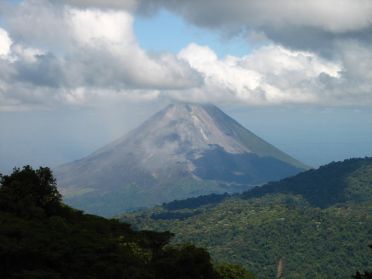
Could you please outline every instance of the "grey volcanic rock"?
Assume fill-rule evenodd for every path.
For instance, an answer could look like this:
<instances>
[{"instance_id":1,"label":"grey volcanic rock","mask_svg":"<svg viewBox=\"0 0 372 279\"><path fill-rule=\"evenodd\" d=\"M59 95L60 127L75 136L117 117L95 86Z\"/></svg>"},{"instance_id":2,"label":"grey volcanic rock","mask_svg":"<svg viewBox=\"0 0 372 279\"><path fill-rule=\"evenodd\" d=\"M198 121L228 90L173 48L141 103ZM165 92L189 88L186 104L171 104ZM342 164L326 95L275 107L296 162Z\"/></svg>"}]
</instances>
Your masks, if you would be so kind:
<instances>
[{"instance_id":1,"label":"grey volcanic rock","mask_svg":"<svg viewBox=\"0 0 372 279\"><path fill-rule=\"evenodd\" d=\"M92 213L109 216L128 210L150 206L160 203L209 193L236 192L273 180L277 180L298 173L307 167L250 132L215 106L182 103L170 105L156 114L127 135L80 160L62 166L54 170L58 183L67 203Z\"/></svg>"}]
</instances>

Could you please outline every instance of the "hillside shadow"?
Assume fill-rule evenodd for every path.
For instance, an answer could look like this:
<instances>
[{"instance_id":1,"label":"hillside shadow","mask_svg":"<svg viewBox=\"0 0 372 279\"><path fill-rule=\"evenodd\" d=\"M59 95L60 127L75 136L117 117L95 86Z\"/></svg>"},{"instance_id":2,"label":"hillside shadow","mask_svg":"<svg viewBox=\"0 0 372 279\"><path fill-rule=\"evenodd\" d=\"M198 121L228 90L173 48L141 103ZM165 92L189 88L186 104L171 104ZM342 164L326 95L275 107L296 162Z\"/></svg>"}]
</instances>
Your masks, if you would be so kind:
<instances>
[{"instance_id":1,"label":"hillside shadow","mask_svg":"<svg viewBox=\"0 0 372 279\"><path fill-rule=\"evenodd\" d=\"M216 145L213 148L204 152L202 157L193 161L196 168L193 173L197 176L205 180L214 180L218 181L248 185L258 185L264 183L281 179L299 173L301 170L284 162L271 157L260 157L255 154L247 153L235 154L226 152L224 149Z\"/></svg>"}]
</instances>

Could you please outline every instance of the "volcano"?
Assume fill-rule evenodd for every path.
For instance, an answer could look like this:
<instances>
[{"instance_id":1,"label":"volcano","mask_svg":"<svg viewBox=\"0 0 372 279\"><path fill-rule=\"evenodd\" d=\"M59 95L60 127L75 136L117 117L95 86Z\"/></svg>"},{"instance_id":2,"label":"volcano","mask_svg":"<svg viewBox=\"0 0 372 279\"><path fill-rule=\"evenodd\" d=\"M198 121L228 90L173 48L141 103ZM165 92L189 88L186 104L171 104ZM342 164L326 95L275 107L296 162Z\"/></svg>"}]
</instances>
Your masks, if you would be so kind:
<instances>
[{"instance_id":1,"label":"volcano","mask_svg":"<svg viewBox=\"0 0 372 279\"><path fill-rule=\"evenodd\" d=\"M66 203L88 212L106 216L111 216L126 211L151 206L165 202L212 193L237 192L271 181L277 180L299 173L308 167L249 131L214 105L206 105L182 103L170 105L154 115L133 131L82 159L61 166L53 170Z\"/></svg>"}]
</instances>

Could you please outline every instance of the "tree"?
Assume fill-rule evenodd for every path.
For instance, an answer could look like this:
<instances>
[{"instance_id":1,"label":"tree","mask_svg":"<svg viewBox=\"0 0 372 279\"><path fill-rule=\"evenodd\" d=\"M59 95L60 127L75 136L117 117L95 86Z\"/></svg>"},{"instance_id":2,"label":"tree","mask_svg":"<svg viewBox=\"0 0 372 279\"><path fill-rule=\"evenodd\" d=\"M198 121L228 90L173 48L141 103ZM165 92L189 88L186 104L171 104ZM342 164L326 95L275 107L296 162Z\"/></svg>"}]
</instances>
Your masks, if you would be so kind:
<instances>
[{"instance_id":1,"label":"tree","mask_svg":"<svg viewBox=\"0 0 372 279\"><path fill-rule=\"evenodd\" d=\"M355 279L372 279L372 271L365 271L363 274L358 271L357 271L355 275L352 277ZM372 250L372 244L368 246L371 248Z\"/></svg>"},{"instance_id":2,"label":"tree","mask_svg":"<svg viewBox=\"0 0 372 279\"><path fill-rule=\"evenodd\" d=\"M3 176L0 177L0 184L1 186L0 191L1 199L0 206L2 210L8 210L13 211L17 208L20 211L36 208L42 209L47 215L56 208L60 206L62 198L60 193L58 192L55 179L50 169L46 167L41 167L35 171L31 166L27 165L21 169L17 168L14 168L12 174Z\"/></svg>"},{"instance_id":3,"label":"tree","mask_svg":"<svg viewBox=\"0 0 372 279\"><path fill-rule=\"evenodd\" d=\"M205 249L196 247L192 245L181 245L179 246L172 246L164 248L163 254L154 260L154 265L156 272L156 278L169 279L179 278L180 279L218 279L220 278L216 271L214 270L209 253Z\"/></svg>"},{"instance_id":4,"label":"tree","mask_svg":"<svg viewBox=\"0 0 372 279\"><path fill-rule=\"evenodd\" d=\"M26 166L21 169L14 169L13 173L7 176L0 176L0 262L1 278L27 278L31 279L44 278L58 279L62 278L79 279L105 278L130 279L222 279L213 267L210 256L206 250L190 245L172 246L168 243L173 234L169 232L139 231L132 230L129 224L122 223L114 219L108 220L102 217L87 214L69 207L63 204L51 171L47 168L40 168L34 171L30 166ZM236 279L230 276L223 279ZM242 279L246 277L236 277Z\"/></svg>"},{"instance_id":5,"label":"tree","mask_svg":"<svg viewBox=\"0 0 372 279\"><path fill-rule=\"evenodd\" d=\"M249 272L239 265L231 264L224 263L217 266L216 269L217 272L221 278L222 279L254 279L254 276Z\"/></svg>"}]
</instances>

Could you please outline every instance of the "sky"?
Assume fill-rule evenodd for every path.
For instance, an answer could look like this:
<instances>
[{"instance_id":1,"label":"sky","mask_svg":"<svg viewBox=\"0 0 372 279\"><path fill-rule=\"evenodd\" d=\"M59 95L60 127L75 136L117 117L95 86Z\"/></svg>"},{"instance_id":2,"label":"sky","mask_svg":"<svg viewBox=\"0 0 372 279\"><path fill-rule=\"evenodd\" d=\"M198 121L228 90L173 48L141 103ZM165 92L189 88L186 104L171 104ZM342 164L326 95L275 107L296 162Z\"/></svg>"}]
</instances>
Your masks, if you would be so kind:
<instances>
[{"instance_id":1,"label":"sky","mask_svg":"<svg viewBox=\"0 0 372 279\"><path fill-rule=\"evenodd\" d=\"M80 158L128 132L154 113L171 102L184 101L216 104L250 130L305 163L314 167L333 161L353 157L372 156L372 50L372 2L368 0L314 0L310 1L272 0L255 1L251 0L104 0L0 0L0 172L8 172L13 167L27 164L54 166Z\"/></svg>"}]
</instances>

